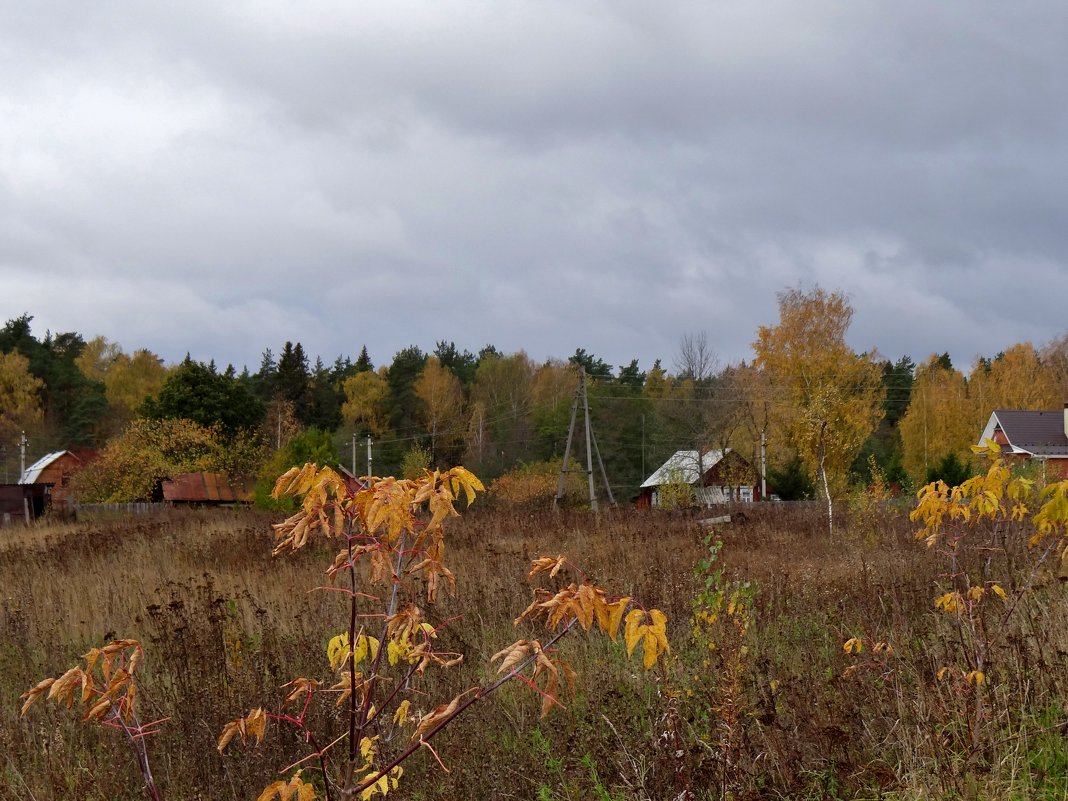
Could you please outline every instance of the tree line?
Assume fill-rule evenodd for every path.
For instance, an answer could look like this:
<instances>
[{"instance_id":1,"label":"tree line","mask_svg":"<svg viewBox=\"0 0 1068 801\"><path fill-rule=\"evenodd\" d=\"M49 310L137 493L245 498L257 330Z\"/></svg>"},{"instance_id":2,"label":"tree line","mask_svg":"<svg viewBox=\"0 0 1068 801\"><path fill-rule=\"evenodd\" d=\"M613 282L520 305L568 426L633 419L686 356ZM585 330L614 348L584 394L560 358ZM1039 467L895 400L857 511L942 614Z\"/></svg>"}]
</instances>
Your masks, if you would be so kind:
<instances>
[{"instance_id":1,"label":"tree line","mask_svg":"<svg viewBox=\"0 0 1068 801\"><path fill-rule=\"evenodd\" d=\"M36 455L58 449L94 451L102 456L78 490L96 500L128 500L168 472L209 469L260 476L262 480L306 459L344 463L363 473L366 437L373 439L373 472L383 475L461 463L488 480L521 466L562 458L580 367L586 374L592 423L616 497L631 498L643 479L679 449L732 448L759 466L762 440L767 446L770 485L783 497L839 497L852 485L870 482L873 472L906 490L937 477L956 479L970 468L970 451L992 410L999 408L1054 409L1068 399L1068 333L1039 347L1020 342L991 357L978 357L965 374L944 354L933 354L917 365L907 354L892 361L873 351L858 353L845 343L853 312L843 293L817 289L780 292L778 322L757 327L752 360L722 366L708 332L684 334L669 368L659 360L643 371L636 360L616 367L580 347L568 358L537 362L523 352L504 353L489 344L475 354L443 339L428 353L415 344L397 352L389 364L374 366L364 346L356 356L312 361L299 341L264 351L256 372L189 358L170 366L146 349L126 353L119 344L71 332L35 337L28 314L7 322L0 331L0 460L8 474L24 430Z\"/></svg>"}]
</instances>

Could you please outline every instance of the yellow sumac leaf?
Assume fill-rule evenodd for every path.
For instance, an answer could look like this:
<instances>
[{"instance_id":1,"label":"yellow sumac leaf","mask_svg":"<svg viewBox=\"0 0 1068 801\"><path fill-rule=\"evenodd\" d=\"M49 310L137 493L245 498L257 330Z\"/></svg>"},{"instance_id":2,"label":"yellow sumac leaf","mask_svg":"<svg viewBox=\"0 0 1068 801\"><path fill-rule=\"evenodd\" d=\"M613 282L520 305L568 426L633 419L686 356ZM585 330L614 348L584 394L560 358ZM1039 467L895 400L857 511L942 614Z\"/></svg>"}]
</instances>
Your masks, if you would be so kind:
<instances>
[{"instance_id":1,"label":"yellow sumac leaf","mask_svg":"<svg viewBox=\"0 0 1068 801\"><path fill-rule=\"evenodd\" d=\"M658 652L656 637L651 632L647 626L643 644L644 648L643 657L643 667L647 670L653 667L656 663Z\"/></svg>"},{"instance_id":2,"label":"yellow sumac leaf","mask_svg":"<svg viewBox=\"0 0 1068 801\"><path fill-rule=\"evenodd\" d=\"M448 705L444 704L437 707L432 711L421 717L411 739L416 740L431 731L455 712L459 705L462 696L457 696Z\"/></svg>"},{"instance_id":3,"label":"yellow sumac leaf","mask_svg":"<svg viewBox=\"0 0 1068 801\"><path fill-rule=\"evenodd\" d=\"M481 481L472 473L461 466L456 466L449 470L442 478L446 479L454 496L458 496L460 488L465 493L468 507L476 498L476 491L484 492L485 488Z\"/></svg>"},{"instance_id":4,"label":"yellow sumac leaf","mask_svg":"<svg viewBox=\"0 0 1068 801\"><path fill-rule=\"evenodd\" d=\"M112 705L112 701L105 697L92 706L84 716L84 720L98 720L108 713Z\"/></svg>"},{"instance_id":5,"label":"yellow sumac leaf","mask_svg":"<svg viewBox=\"0 0 1068 801\"><path fill-rule=\"evenodd\" d=\"M521 639L501 650L491 657L491 662L501 659L504 659L498 670L498 674L506 672L512 669L521 662L533 652L533 645L527 639Z\"/></svg>"},{"instance_id":6,"label":"yellow sumac leaf","mask_svg":"<svg viewBox=\"0 0 1068 801\"><path fill-rule=\"evenodd\" d=\"M55 682L56 678L46 678L40 682L33 688L21 695L20 698L25 699L20 714L24 716L33 703L51 687Z\"/></svg>"},{"instance_id":7,"label":"yellow sumac leaf","mask_svg":"<svg viewBox=\"0 0 1068 801\"><path fill-rule=\"evenodd\" d=\"M992 584L990 588L995 594L1003 600L1007 598L1007 595L1005 591L1000 585L996 584Z\"/></svg>"},{"instance_id":8,"label":"yellow sumac leaf","mask_svg":"<svg viewBox=\"0 0 1068 801\"><path fill-rule=\"evenodd\" d=\"M49 690L47 696L49 700L54 700L58 698L67 702L68 709L72 705L73 699L73 689L75 685L80 684L83 673L80 669L75 667L68 670L64 674L54 681Z\"/></svg>"},{"instance_id":9,"label":"yellow sumac leaf","mask_svg":"<svg viewBox=\"0 0 1068 801\"><path fill-rule=\"evenodd\" d=\"M623 597L614 603L609 605L608 625L605 631L613 642L617 641L619 627L622 621L625 610L630 601L630 597Z\"/></svg>"},{"instance_id":10,"label":"yellow sumac leaf","mask_svg":"<svg viewBox=\"0 0 1068 801\"><path fill-rule=\"evenodd\" d=\"M257 798L257 801L269 801L276 797L283 798L282 794L286 786L285 782L279 780L272 783L265 788Z\"/></svg>"},{"instance_id":11,"label":"yellow sumac leaf","mask_svg":"<svg viewBox=\"0 0 1068 801\"><path fill-rule=\"evenodd\" d=\"M257 708L249 713L245 720L246 726L246 731L248 736L255 736L257 740L257 744L262 743L266 732L267 715L263 708Z\"/></svg>"},{"instance_id":12,"label":"yellow sumac leaf","mask_svg":"<svg viewBox=\"0 0 1068 801\"><path fill-rule=\"evenodd\" d=\"M633 609L627 614L625 619L624 636L628 657L632 654L634 648L644 632L644 627L641 622L645 616L645 611L638 609Z\"/></svg>"},{"instance_id":13,"label":"yellow sumac leaf","mask_svg":"<svg viewBox=\"0 0 1068 801\"><path fill-rule=\"evenodd\" d=\"M985 684L985 674L981 671L976 670L968 673L965 677L966 681L970 684L981 685Z\"/></svg>"}]
</instances>

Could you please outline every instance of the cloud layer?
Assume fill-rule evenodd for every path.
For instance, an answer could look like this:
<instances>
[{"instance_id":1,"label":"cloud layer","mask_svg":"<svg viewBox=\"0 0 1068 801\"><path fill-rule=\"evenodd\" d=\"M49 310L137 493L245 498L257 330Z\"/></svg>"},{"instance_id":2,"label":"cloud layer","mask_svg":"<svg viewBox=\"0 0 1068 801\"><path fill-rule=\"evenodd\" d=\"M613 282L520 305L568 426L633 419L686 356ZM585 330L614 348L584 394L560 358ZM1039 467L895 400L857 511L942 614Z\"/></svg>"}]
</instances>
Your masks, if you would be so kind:
<instances>
[{"instance_id":1,"label":"cloud layer","mask_svg":"<svg viewBox=\"0 0 1068 801\"><path fill-rule=\"evenodd\" d=\"M1053 2L742 3L528 2L191 3L170 7L156 4L0 3L0 256L0 319L33 313L36 330L76 330L179 359L185 355L256 367L261 350L294 339L328 360L367 345L377 363L413 342L427 349L443 337L475 351L485 343L543 358L584 348L611 362L670 360L683 333L704 329L724 360L747 358L756 327L776 320L776 291L815 284L847 291L856 309L852 344L893 357L948 350L960 364L1024 339L1040 344L1064 330L1068 286L1068 155L1066 9Z\"/></svg>"}]
</instances>

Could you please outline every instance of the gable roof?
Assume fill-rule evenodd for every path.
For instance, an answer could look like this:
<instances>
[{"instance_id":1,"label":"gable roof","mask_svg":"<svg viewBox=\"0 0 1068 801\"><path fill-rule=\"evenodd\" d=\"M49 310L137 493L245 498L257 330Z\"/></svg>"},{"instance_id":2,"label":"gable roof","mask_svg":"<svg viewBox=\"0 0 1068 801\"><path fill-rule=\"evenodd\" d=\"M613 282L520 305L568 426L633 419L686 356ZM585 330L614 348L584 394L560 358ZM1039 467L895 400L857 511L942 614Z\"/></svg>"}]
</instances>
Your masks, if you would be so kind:
<instances>
[{"instance_id":1,"label":"gable roof","mask_svg":"<svg viewBox=\"0 0 1068 801\"><path fill-rule=\"evenodd\" d=\"M641 484L642 488L659 486L670 483L674 480L681 480L689 484L697 483L700 477L720 461L726 453L732 449L722 450L710 450L702 455L696 450L679 450ZM700 471L697 470L700 457Z\"/></svg>"},{"instance_id":2,"label":"gable roof","mask_svg":"<svg viewBox=\"0 0 1068 801\"><path fill-rule=\"evenodd\" d=\"M19 480L18 484L35 484L45 469L63 456L68 454L77 459L77 457L72 452L65 450L50 453L42 457L28 467Z\"/></svg>"},{"instance_id":3,"label":"gable roof","mask_svg":"<svg viewBox=\"0 0 1068 801\"><path fill-rule=\"evenodd\" d=\"M999 428L1009 444L1003 448L1013 453L1024 453L1052 458L1068 458L1068 435L1065 430L1065 416L1062 410L1048 411L995 410L991 415L978 444L994 439L995 431Z\"/></svg>"}]
</instances>

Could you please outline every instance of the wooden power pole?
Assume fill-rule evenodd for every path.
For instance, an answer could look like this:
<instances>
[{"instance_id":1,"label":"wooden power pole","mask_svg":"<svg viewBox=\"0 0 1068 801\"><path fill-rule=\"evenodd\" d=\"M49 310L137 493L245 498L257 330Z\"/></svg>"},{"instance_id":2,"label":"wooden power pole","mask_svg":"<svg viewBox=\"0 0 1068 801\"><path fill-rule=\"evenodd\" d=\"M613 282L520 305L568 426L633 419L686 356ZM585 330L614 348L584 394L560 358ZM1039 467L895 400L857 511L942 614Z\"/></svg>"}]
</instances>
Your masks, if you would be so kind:
<instances>
[{"instance_id":1,"label":"wooden power pole","mask_svg":"<svg viewBox=\"0 0 1068 801\"><path fill-rule=\"evenodd\" d=\"M616 505L596 439L591 424L585 370L579 366L579 381L574 396L567 439L558 482L558 490L553 502L553 509L557 509L564 495L566 473L570 472L569 465L571 451L580 402L583 410L586 448L586 473L589 492L589 500L591 508L594 512L598 511L598 503L596 495L593 465L594 454L596 456L609 501L612 506Z\"/></svg>"}]
</instances>

